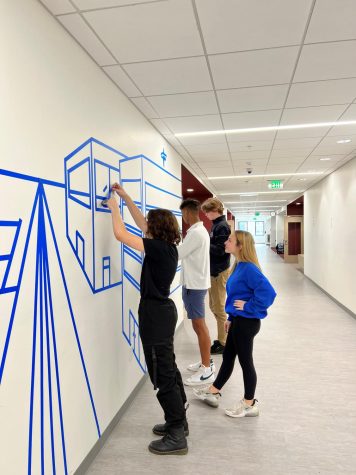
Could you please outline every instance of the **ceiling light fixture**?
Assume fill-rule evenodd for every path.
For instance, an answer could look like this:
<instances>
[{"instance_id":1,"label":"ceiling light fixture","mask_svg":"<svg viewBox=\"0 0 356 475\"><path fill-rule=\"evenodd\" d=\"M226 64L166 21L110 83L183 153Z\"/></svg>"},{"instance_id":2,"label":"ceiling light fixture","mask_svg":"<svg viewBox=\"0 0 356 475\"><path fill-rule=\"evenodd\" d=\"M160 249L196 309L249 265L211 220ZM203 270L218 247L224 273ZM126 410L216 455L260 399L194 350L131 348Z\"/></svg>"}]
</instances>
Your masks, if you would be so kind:
<instances>
[{"instance_id":1,"label":"ceiling light fixture","mask_svg":"<svg viewBox=\"0 0 356 475\"><path fill-rule=\"evenodd\" d=\"M257 178L270 177L291 176L312 175L321 175L325 172L307 172L301 173L303 172L291 173L281 173L269 174L251 175L253 174L245 175L238 175L224 176L206 177L210 180L225 179L246 178L247 176L250 178Z\"/></svg>"},{"instance_id":2,"label":"ceiling light fixture","mask_svg":"<svg viewBox=\"0 0 356 475\"><path fill-rule=\"evenodd\" d=\"M287 125L269 126L263 127L245 128L235 129L219 130L215 130L195 132L184 132L173 134L177 137L201 136L210 135L236 134L240 134L253 132L276 131L286 130L301 129L313 128L324 127L330 127L348 125L356 125L356 120L352 121L347 121L329 122L315 123L295 124Z\"/></svg>"},{"instance_id":3,"label":"ceiling light fixture","mask_svg":"<svg viewBox=\"0 0 356 475\"><path fill-rule=\"evenodd\" d=\"M279 202L286 202L287 200L252 200L250 201L237 201L229 202L225 201L226 204L236 204L253 203L262 203Z\"/></svg>"},{"instance_id":4,"label":"ceiling light fixture","mask_svg":"<svg viewBox=\"0 0 356 475\"><path fill-rule=\"evenodd\" d=\"M324 157L326 158L321 158L318 160L323 161L330 161L331 159L332 158Z\"/></svg>"},{"instance_id":5,"label":"ceiling light fixture","mask_svg":"<svg viewBox=\"0 0 356 475\"><path fill-rule=\"evenodd\" d=\"M245 192L240 193L238 192L230 192L218 193L220 196L231 195L250 196L253 196L261 194L270 194L289 193L299 193L302 191L298 190L277 190L273 191L263 191L247 193Z\"/></svg>"},{"instance_id":6,"label":"ceiling light fixture","mask_svg":"<svg viewBox=\"0 0 356 475\"><path fill-rule=\"evenodd\" d=\"M338 140L337 143L339 144L343 144L351 142L351 139L340 139L342 140Z\"/></svg>"},{"instance_id":7,"label":"ceiling light fixture","mask_svg":"<svg viewBox=\"0 0 356 475\"><path fill-rule=\"evenodd\" d=\"M189 188L187 188L187 192L193 192L194 190L195 189Z\"/></svg>"}]
</instances>

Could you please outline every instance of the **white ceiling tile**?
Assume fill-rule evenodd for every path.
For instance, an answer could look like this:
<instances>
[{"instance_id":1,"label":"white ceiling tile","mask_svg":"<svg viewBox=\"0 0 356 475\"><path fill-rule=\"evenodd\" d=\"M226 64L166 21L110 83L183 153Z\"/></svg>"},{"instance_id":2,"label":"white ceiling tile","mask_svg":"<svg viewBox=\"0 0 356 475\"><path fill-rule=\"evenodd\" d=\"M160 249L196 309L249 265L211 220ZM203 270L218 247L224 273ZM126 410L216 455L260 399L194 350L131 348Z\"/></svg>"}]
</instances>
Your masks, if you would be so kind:
<instances>
[{"instance_id":1,"label":"white ceiling tile","mask_svg":"<svg viewBox=\"0 0 356 475\"><path fill-rule=\"evenodd\" d=\"M258 87L223 90L217 91L218 100L220 105L220 109L222 113L237 112L273 109L279 109L283 108L284 103L288 89L288 85L279 85L273 86Z\"/></svg>"},{"instance_id":2,"label":"white ceiling tile","mask_svg":"<svg viewBox=\"0 0 356 475\"><path fill-rule=\"evenodd\" d=\"M313 44L305 45L302 50L297 69L294 78L294 82L301 82L326 79L332 79L356 77L356 41L345 41L341 42Z\"/></svg>"},{"instance_id":3,"label":"white ceiling tile","mask_svg":"<svg viewBox=\"0 0 356 475\"><path fill-rule=\"evenodd\" d=\"M207 115L205 116L179 117L173 118L169 118L165 119L166 124L170 127L174 134L175 133L193 132L206 131L221 130L222 128L221 120L219 115Z\"/></svg>"},{"instance_id":4,"label":"white ceiling tile","mask_svg":"<svg viewBox=\"0 0 356 475\"><path fill-rule=\"evenodd\" d=\"M98 10L83 14L107 46L118 59L120 63L136 62L201 55L203 50L192 7L190 0L171 0L167 2L156 2L131 6L123 8Z\"/></svg>"},{"instance_id":5,"label":"white ceiling tile","mask_svg":"<svg viewBox=\"0 0 356 475\"><path fill-rule=\"evenodd\" d=\"M225 160L225 161L230 160L230 156L229 153L224 152L208 153L194 153L190 152L190 154L194 159L197 163L204 162L212 162L216 161Z\"/></svg>"},{"instance_id":6,"label":"white ceiling tile","mask_svg":"<svg viewBox=\"0 0 356 475\"><path fill-rule=\"evenodd\" d=\"M69 0L40 0L40 2L46 6L50 11L53 15L58 15L75 12L76 10L70 2Z\"/></svg>"},{"instance_id":7,"label":"white ceiling tile","mask_svg":"<svg viewBox=\"0 0 356 475\"><path fill-rule=\"evenodd\" d=\"M233 162L236 166L243 167L245 171L249 166L254 167L262 167L268 164L268 158L260 159L237 159L233 157Z\"/></svg>"},{"instance_id":8,"label":"white ceiling tile","mask_svg":"<svg viewBox=\"0 0 356 475\"><path fill-rule=\"evenodd\" d=\"M207 66L205 57L198 57L194 58L189 58L150 62L129 64L123 66L128 73L146 96L207 91L212 90L212 86Z\"/></svg>"},{"instance_id":9,"label":"white ceiling tile","mask_svg":"<svg viewBox=\"0 0 356 475\"><path fill-rule=\"evenodd\" d=\"M161 119L150 119L150 121L163 135L172 134L172 132L167 126Z\"/></svg>"},{"instance_id":10,"label":"white ceiling tile","mask_svg":"<svg viewBox=\"0 0 356 475\"><path fill-rule=\"evenodd\" d=\"M197 0L197 8L207 50L209 54L215 53L282 46L300 43L308 16L311 4L311 0L270 0L265 2L258 0L241 1L233 0Z\"/></svg>"},{"instance_id":11,"label":"white ceiling tile","mask_svg":"<svg viewBox=\"0 0 356 475\"><path fill-rule=\"evenodd\" d=\"M150 119L153 118L159 118L159 116L156 111L152 108L150 104L146 99L147 98L139 97L137 98L133 98L131 99L132 101L137 107L146 117Z\"/></svg>"},{"instance_id":12,"label":"white ceiling tile","mask_svg":"<svg viewBox=\"0 0 356 475\"><path fill-rule=\"evenodd\" d=\"M156 96L146 97L149 101L162 117L192 116L193 115L218 114L219 112L215 98L215 94L211 91L207 92L201 92L185 94L176 94L160 96Z\"/></svg>"},{"instance_id":13,"label":"white ceiling tile","mask_svg":"<svg viewBox=\"0 0 356 475\"><path fill-rule=\"evenodd\" d=\"M286 106L287 108L336 104L348 104L352 102L356 96L356 78L351 78L349 79L345 79L324 81L320 81L305 83L297 83L292 85L289 94Z\"/></svg>"},{"instance_id":14,"label":"white ceiling tile","mask_svg":"<svg viewBox=\"0 0 356 475\"><path fill-rule=\"evenodd\" d=\"M107 50L98 39L79 14L71 14L69 15L59 16L58 19L71 34L94 59L100 66L116 63L115 59Z\"/></svg>"},{"instance_id":15,"label":"white ceiling tile","mask_svg":"<svg viewBox=\"0 0 356 475\"><path fill-rule=\"evenodd\" d=\"M271 149L273 142L272 140L268 141L263 141L245 142L241 142L229 143L229 147L231 152L248 152L246 153L257 151L267 151L267 152Z\"/></svg>"},{"instance_id":16,"label":"white ceiling tile","mask_svg":"<svg viewBox=\"0 0 356 475\"><path fill-rule=\"evenodd\" d=\"M226 167L220 168L204 168L204 171L207 176L222 176L232 174L234 174L234 171L232 167L230 166Z\"/></svg>"},{"instance_id":17,"label":"white ceiling tile","mask_svg":"<svg viewBox=\"0 0 356 475\"><path fill-rule=\"evenodd\" d=\"M344 111L346 107L345 105L333 105L331 106L305 107L292 109L285 109L283 113L281 121L281 125L301 124L308 123L315 123L335 121L339 118Z\"/></svg>"},{"instance_id":18,"label":"white ceiling tile","mask_svg":"<svg viewBox=\"0 0 356 475\"><path fill-rule=\"evenodd\" d=\"M121 6L125 6L140 3L152 2L152 0L72 0L75 5L81 10L99 9L111 7Z\"/></svg>"},{"instance_id":19,"label":"white ceiling tile","mask_svg":"<svg viewBox=\"0 0 356 475\"><path fill-rule=\"evenodd\" d=\"M267 131L263 132L253 132L239 133L229 134L226 136L229 143L242 142L251 142L252 145L254 142L263 141L270 141L274 139L276 133L275 131L271 131L265 132Z\"/></svg>"},{"instance_id":20,"label":"white ceiling tile","mask_svg":"<svg viewBox=\"0 0 356 475\"><path fill-rule=\"evenodd\" d=\"M258 160L260 159L264 159L268 158L270 152L271 151L268 150L264 151L248 151L232 152L231 155L234 160L243 160L248 161L256 159Z\"/></svg>"},{"instance_id":21,"label":"white ceiling tile","mask_svg":"<svg viewBox=\"0 0 356 475\"><path fill-rule=\"evenodd\" d=\"M208 153L212 154L213 153L218 153L223 152L228 153L228 148L226 142L225 143L215 144L198 144L186 145L186 149L193 154Z\"/></svg>"},{"instance_id":22,"label":"white ceiling tile","mask_svg":"<svg viewBox=\"0 0 356 475\"><path fill-rule=\"evenodd\" d=\"M302 149L307 148L314 147L319 143L321 139L320 137L315 137L317 138L311 138L289 139L277 139L274 144L273 149L275 150L279 149L282 150L286 150L287 153L289 149L297 149L301 148Z\"/></svg>"},{"instance_id":23,"label":"white ceiling tile","mask_svg":"<svg viewBox=\"0 0 356 475\"><path fill-rule=\"evenodd\" d=\"M316 2L305 40L305 43L311 43L342 40L353 39L356 37L355 30L355 18L356 12L354 0L320 0Z\"/></svg>"},{"instance_id":24,"label":"white ceiling tile","mask_svg":"<svg viewBox=\"0 0 356 475\"><path fill-rule=\"evenodd\" d=\"M194 153L190 152L190 154L194 159L197 163L204 162L213 162L217 160L219 161L222 160L230 160L230 154L226 152L205 153Z\"/></svg>"},{"instance_id":25,"label":"white ceiling tile","mask_svg":"<svg viewBox=\"0 0 356 475\"><path fill-rule=\"evenodd\" d=\"M310 149L292 149L288 150L288 153L286 153L286 150L273 150L271 153L271 158L277 158L282 157L280 158L288 157L301 158L305 158L312 152L313 148L308 148Z\"/></svg>"},{"instance_id":26,"label":"white ceiling tile","mask_svg":"<svg viewBox=\"0 0 356 475\"><path fill-rule=\"evenodd\" d=\"M262 111L250 112L242 112L238 113L222 114L223 121L225 129L248 128L268 126L274 126L278 124L281 114L281 110L275 110Z\"/></svg>"},{"instance_id":27,"label":"white ceiling tile","mask_svg":"<svg viewBox=\"0 0 356 475\"><path fill-rule=\"evenodd\" d=\"M120 88L128 97L142 96L141 92L137 88L122 69L120 65L111 66L103 67L103 69Z\"/></svg>"},{"instance_id":28,"label":"white ceiling tile","mask_svg":"<svg viewBox=\"0 0 356 475\"><path fill-rule=\"evenodd\" d=\"M330 128L331 127L320 127L316 128L305 129L287 130L281 130L277 132L277 134L276 139L296 139L301 138L318 137L322 137L327 133Z\"/></svg>"},{"instance_id":29,"label":"white ceiling tile","mask_svg":"<svg viewBox=\"0 0 356 475\"><path fill-rule=\"evenodd\" d=\"M226 140L224 135L214 135L208 136L195 136L179 137L179 141L183 144L185 145L204 144L226 143Z\"/></svg>"},{"instance_id":30,"label":"white ceiling tile","mask_svg":"<svg viewBox=\"0 0 356 475\"><path fill-rule=\"evenodd\" d=\"M276 157L270 158L269 163L270 165L274 164L275 165L281 165L289 163L298 164L302 163L305 159L305 157L296 157L294 156L290 157L289 158L287 154L283 157Z\"/></svg>"},{"instance_id":31,"label":"white ceiling tile","mask_svg":"<svg viewBox=\"0 0 356 475\"><path fill-rule=\"evenodd\" d=\"M231 161L229 160L219 160L215 162L205 161L207 162L201 161L199 161L199 166L203 168L204 170L205 168L212 169L218 169L222 168L223 169L226 167L231 167Z\"/></svg>"},{"instance_id":32,"label":"white ceiling tile","mask_svg":"<svg viewBox=\"0 0 356 475\"><path fill-rule=\"evenodd\" d=\"M288 163L284 164L279 164L277 165L273 164L269 164L266 169L266 174L270 174L277 173L275 174L282 173L293 173L297 170L298 166L298 164L292 163Z\"/></svg>"},{"instance_id":33,"label":"white ceiling tile","mask_svg":"<svg viewBox=\"0 0 356 475\"><path fill-rule=\"evenodd\" d=\"M209 56L209 60L216 89L226 89L264 85L269 85L289 83L291 78L298 51L297 47L280 48L218 55Z\"/></svg>"}]
</instances>

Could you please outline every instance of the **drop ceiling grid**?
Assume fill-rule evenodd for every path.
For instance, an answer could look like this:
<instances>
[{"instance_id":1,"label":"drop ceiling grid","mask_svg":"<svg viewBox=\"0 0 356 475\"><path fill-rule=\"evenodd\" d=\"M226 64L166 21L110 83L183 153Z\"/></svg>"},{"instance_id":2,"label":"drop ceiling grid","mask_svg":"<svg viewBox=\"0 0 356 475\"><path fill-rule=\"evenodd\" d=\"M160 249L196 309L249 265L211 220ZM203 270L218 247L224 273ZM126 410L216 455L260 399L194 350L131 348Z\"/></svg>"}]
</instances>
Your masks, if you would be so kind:
<instances>
[{"instance_id":1,"label":"drop ceiling grid","mask_svg":"<svg viewBox=\"0 0 356 475\"><path fill-rule=\"evenodd\" d=\"M166 1L102 0L41 0L135 105L185 158L206 179L212 157L193 154L194 142L203 146L202 140L192 141L190 148L188 140L174 138L177 131L195 131L208 126L221 129L221 125L235 124L240 127L302 122L333 120L354 120L356 116L355 100L356 96L356 32L353 21L356 11L355 3L347 0L343 9L339 8L338 0L329 0L327 9L320 0L285 0L282 8L275 8L282 3L277 0L263 3L251 0L236 14L241 3L234 0L170 0ZM264 144L268 157L265 168L281 169L287 165L302 170L315 158L315 168L323 168L317 157L330 150L329 156L340 156L340 160L334 159L327 170L332 170L352 154L352 146L339 154L335 144L338 131L336 127L320 130L320 136L314 131L288 131L275 133L271 145ZM232 169L240 168L244 160L249 161L249 154L243 155L244 146L248 147L249 138L243 136L245 144L238 146L240 139L232 136L224 137ZM294 145L311 144L315 145L302 161L297 162L291 145L295 136ZM285 144L285 161L275 161L275 151L281 152ZM244 28L252 28L247 19L255 18L254 31L243 34ZM257 152L262 150L254 138L249 150ZM346 126L340 129L355 135L356 127ZM101 59L95 53L101 46L104 53ZM264 71L262 66L269 64L272 71ZM264 29L258 28L258 21L263 21ZM236 69L241 64L245 65L243 72ZM210 181L209 188L215 187L215 183ZM229 162L223 157L224 166ZM86 25L84 37L81 31ZM122 28L115 28L119 22Z\"/></svg>"}]
</instances>

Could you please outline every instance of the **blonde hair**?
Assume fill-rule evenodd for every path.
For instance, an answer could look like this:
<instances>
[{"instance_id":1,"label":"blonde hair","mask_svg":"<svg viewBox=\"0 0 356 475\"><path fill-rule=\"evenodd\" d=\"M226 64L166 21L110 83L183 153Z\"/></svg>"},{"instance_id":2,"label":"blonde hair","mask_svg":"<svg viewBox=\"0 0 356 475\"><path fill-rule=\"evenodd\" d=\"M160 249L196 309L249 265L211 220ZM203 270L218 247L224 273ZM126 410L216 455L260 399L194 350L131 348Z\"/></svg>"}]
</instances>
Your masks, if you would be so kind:
<instances>
[{"instance_id":1,"label":"blonde hair","mask_svg":"<svg viewBox=\"0 0 356 475\"><path fill-rule=\"evenodd\" d=\"M233 271L238 263L239 262L249 262L255 264L261 271L261 267L259 263L255 247L255 243L252 234L246 231L239 230L235 231L236 243L237 246L242 245L239 253L239 257L237 258L232 270Z\"/></svg>"},{"instance_id":2,"label":"blonde hair","mask_svg":"<svg viewBox=\"0 0 356 475\"><path fill-rule=\"evenodd\" d=\"M201 208L204 212L208 212L215 211L221 214L223 214L223 210L224 208L222 202L216 198L208 198L208 199L204 201L201 207Z\"/></svg>"}]
</instances>

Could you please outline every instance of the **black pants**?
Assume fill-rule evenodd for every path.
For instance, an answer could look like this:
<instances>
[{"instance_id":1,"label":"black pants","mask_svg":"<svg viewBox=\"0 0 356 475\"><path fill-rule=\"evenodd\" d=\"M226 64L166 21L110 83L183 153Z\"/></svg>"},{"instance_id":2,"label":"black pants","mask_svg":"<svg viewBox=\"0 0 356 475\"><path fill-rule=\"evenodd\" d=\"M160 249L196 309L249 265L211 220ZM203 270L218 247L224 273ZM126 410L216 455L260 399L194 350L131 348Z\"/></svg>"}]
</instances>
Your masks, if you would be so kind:
<instances>
[{"instance_id":1,"label":"black pants","mask_svg":"<svg viewBox=\"0 0 356 475\"><path fill-rule=\"evenodd\" d=\"M261 323L260 319L240 317L232 317L231 325L229 330L223 355L223 361L217 377L213 384L217 389L221 389L228 380L232 374L236 357L237 355L242 369L243 375L245 393L244 398L248 400L254 399L255 391L257 383L257 377L253 361L253 341L260 329Z\"/></svg>"},{"instance_id":2,"label":"black pants","mask_svg":"<svg viewBox=\"0 0 356 475\"><path fill-rule=\"evenodd\" d=\"M141 299L138 312L139 316L139 325L140 335L144 351L148 373L155 389L158 388L157 397L160 404L164 412L165 420L169 427L182 427L185 419L185 404L187 400L183 385L182 378L175 361L174 346L174 334L177 321L177 311L174 302L170 299L162 301L151 299Z\"/></svg>"}]
</instances>

